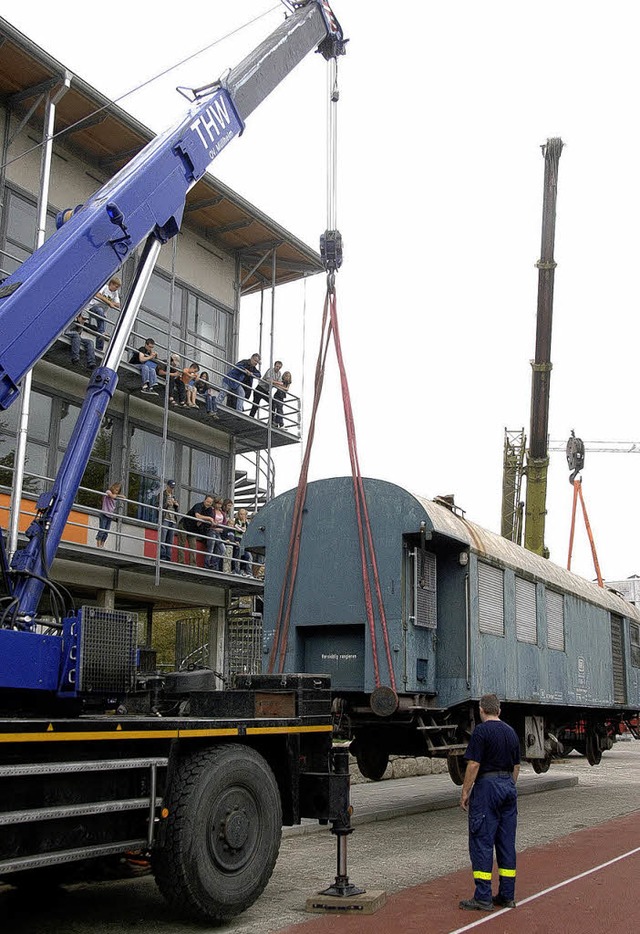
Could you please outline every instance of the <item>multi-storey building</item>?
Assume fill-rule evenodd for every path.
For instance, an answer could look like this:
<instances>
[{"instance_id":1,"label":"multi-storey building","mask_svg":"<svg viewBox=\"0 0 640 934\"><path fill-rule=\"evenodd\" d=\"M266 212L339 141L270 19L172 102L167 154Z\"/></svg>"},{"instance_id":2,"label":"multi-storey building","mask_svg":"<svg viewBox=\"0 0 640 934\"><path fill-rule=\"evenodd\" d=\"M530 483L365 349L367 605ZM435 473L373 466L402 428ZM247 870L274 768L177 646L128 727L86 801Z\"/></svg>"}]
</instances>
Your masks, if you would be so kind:
<instances>
[{"instance_id":1,"label":"multi-storey building","mask_svg":"<svg viewBox=\"0 0 640 934\"><path fill-rule=\"evenodd\" d=\"M160 524L159 498L167 480L174 480L180 515L212 492L253 510L274 492L273 451L280 446L300 443L300 406L295 395L286 397L283 427L276 427L265 408L256 419L230 405L221 407L217 421L206 417L202 397L196 409L172 404L161 366L158 395L141 394L140 372L129 363L130 352L152 337L161 364L177 354L183 367L195 360L215 388L233 362L262 349L262 370L271 364L258 332L249 347L239 347L238 336L242 297L323 271L319 255L209 173L189 193L181 234L163 247L119 370L119 383L92 454L51 575L71 593L76 603L135 609L143 620L141 642L150 644L153 612L165 608L184 610L185 619L196 608L210 608L209 616L192 641L183 635L181 658L187 659L196 646L208 645L206 661L221 669L226 618L242 595L260 597L261 579L233 574L227 557L221 571L206 570L199 544L196 567L179 564L176 543L171 548L171 560L162 560L158 547ZM12 272L35 249L38 206L48 177L46 234L53 232L58 211L81 203L136 154L154 134L0 18L0 279ZM28 405L17 403L0 414L0 524L16 545L34 513L36 496L49 486L67 446L88 380L88 369L71 365L70 340L63 332L33 370ZM123 495L104 548L97 548L96 537L103 491L120 480ZM133 273L128 262L121 270L121 297L125 301ZM26 431L25 462L16 469L17 438ZM55 122L51 152L44 145L48 114Z\"/></svg>"}]
</instances>

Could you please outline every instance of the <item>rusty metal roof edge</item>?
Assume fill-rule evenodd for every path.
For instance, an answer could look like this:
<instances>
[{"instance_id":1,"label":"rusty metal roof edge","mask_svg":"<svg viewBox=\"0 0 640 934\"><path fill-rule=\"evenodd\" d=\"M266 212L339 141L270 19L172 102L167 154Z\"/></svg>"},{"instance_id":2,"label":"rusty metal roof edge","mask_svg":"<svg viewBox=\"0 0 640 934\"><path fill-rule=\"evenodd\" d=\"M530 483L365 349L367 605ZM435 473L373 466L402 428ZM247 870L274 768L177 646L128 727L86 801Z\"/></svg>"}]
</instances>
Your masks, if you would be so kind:
<instances>
[{"instance_id":1,"label":"rusty metal roof edge","mask_svg":"<svg viewBox=\"0 0 640 934\"><path fill-rule=\"evenodd\" d=\"M432 522L435 530L445 534L453 534L460 539L466 539L472 551L482 557L495 560L511 569L531 574L536 579L582 598L590 602L629 617L640 622L640 610L620 596L607 588L603 588L547 559L541 557L517 545L498 534L482 527L467 519L456 515L445 507L415 493L410 494L422 505Z\"/></svg>"}]
</instances>

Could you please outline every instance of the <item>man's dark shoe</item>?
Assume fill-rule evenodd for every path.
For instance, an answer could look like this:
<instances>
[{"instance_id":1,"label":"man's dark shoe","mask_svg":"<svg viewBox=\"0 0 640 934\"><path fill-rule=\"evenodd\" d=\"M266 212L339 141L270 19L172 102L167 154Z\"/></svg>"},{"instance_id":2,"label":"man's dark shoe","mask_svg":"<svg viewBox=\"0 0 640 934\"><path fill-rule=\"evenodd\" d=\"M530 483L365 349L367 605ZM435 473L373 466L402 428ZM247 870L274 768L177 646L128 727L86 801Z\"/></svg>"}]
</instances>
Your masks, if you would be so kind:
<instances>
[{"instance_id":1,"label":"man's dark shoe","mask_svg":"<svg viewBox=\"0 0 640 934\"><path fill-rule=\"evenodd\" d=\"M495 910L492 902L479 901L474 898L466 900L459 901L459 908L465 910L491 911Z\"/></svg>"},{"instance_id":2,"label":"man's dark shoe","mask_svg":"<svg viewBox=\"0 0 640 934\"><path fill-rule=\"evenodd\" d=\"M494 896L492 900L494 906L504 908L515 908L516 904L515 900L511 899L505 899L502 895L498 895Z\"/></svg>"}]
</instances>

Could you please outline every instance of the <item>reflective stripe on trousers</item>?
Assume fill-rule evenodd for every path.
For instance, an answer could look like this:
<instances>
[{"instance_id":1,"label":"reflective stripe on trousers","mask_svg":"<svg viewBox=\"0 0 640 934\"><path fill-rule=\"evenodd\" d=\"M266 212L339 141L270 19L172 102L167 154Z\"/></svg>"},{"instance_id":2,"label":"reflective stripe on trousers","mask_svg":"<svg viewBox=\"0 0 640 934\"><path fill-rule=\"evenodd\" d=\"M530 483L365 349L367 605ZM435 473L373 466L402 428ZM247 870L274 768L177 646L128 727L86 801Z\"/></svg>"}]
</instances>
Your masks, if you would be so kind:
<instances>
[{"instance_id":1,"label":"reflective stripe on trousers","mask_svg":"<svg viewBox=\"0 0 640 934\"><path fill-rule=\"evenodd\" d=\"M499 883L498 893L507 901L515 898L516 855L515 842L517 819L517 794L515 782L509 777L489 776L477 780L470 797L469 810L469 850L475 884L475 898L480 901L491 901L492 895L491 884L494 846L498 865Z\"/></svg>"}]
</instances>

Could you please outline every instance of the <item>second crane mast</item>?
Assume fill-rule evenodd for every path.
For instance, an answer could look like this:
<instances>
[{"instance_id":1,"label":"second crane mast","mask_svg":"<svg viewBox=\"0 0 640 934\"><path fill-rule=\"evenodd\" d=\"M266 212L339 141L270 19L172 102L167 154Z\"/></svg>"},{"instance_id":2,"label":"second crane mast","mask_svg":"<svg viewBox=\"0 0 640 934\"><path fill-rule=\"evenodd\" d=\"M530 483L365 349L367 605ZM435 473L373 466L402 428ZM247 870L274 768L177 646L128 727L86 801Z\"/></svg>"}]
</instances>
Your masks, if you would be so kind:
<instances>
[{"instance_id":1,"label":"second crane mast","mask_svg":"<svg viewBox=\"0 0 640 934\"><path fill-rule=\"evenodd\" d=\"M542 148L545 162L541 255L537 265L539 270L535 358L532 362L532 382L529 445L526 470L526 492L524 538L524 547L538 555L549 556L544 542L548 464L548 424L550 391L552 318L555 266L554 253L558 166L563 144L561 138L550 138Z\"/></svg>"}]
</instances>

